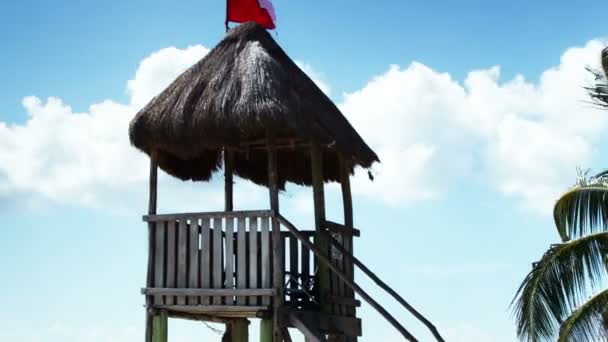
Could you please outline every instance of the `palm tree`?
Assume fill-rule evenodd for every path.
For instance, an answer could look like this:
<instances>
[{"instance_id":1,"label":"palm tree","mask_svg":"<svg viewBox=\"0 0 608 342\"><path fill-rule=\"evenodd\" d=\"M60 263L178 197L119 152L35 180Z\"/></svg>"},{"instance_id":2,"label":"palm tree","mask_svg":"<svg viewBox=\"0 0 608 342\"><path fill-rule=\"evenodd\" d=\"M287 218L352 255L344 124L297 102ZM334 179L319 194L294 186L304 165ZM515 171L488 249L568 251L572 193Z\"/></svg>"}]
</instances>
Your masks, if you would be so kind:
<instances>
[{"instance_id":1,"label":"palm tree","mask_svg":"<svg viewBox=\"0 0 608 342\"><path fill-rule=\"evenodd\" d=\"M562 242L551 246L537 263L533 264L532 270L523 281L512 303L516 320L518 338L527 341L545 341L558 337L558 341L589 341L608 340L608 261L608 170L591 177L585 173L580 174L576 184L558 199L554 208L554 221ZM587 89L594 104L608 109L608 47L602 51L602 60L603 72L595 72L597 84Z\"/></svg>"}]
</instances>

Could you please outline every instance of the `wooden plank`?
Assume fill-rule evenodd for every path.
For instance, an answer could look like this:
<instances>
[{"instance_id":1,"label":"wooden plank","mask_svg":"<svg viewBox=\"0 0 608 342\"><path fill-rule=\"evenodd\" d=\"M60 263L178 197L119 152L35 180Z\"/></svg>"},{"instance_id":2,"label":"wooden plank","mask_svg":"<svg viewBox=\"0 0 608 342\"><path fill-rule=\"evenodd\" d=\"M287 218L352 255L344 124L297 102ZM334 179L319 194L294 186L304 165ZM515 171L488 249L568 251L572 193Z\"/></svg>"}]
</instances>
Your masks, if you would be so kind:
<instances>
[{"instance_id":1,"label":"wooden plank","mask_svg":"<svg viewBox=\"0 0 608 342\"><path fill-rule=\"evenodd\" d=\"M187 275L188 267L187 263L188 247L188 230L187 221L184 219L179 222L178 231L178 242L177 253L178 257L177 262L177 288L186 288L187 284ZM186 298L183 296L177 296L177 305L186 305Z\"/></svg>"},{"instance_id":2,"label":"wooden plank","mask_svg":"<svg viewBox=\"0 0 608 342\"><path fill-rule=\"evenodd\" d=\"M223 306L225 305L216 306L212 305L208 306L197 305L199 306L179 305L162 305L158 306L154 306L158 309L182 311L189 312L212 313L217 313L219 317L220 313L230 313L249 312L264 311L269 308L266 306Z\"/></svg>"},{"instance_id":3,"label":"wooden plank","mask_svg":"<svg viewBox=\"0 0 608 342\"><path fill-rule=\"evenodd\" d=\"M348 297L343 297L331 296L328 300L333 303L335 303L351 307L360 307L362 303L358 300Z\"/></svg>"},{"instance_id":4,"label":"wooden plank","mask_svg":"<svg viewBox=\"0 0 608 342\"><path fill-rule=\"evenodd\" d=\"M168 288L172 288L176 287L176 277L177 255L176 246L177 248L177 229L175 229L177 222L172 221L167 223L167 264L166 285ZM175 298L173 297L169 296L165 298L165 303L170 305L175 303Z\"/></svg>"},{"instance_id":5,"label":"wooden plank","mask_svg":"<svg viewBox=\"0 0 608 342\"><path fill-rule=\"evenodd\" d=\"M259 285L258 284L258 229L257 231L258 223L258 217L251 217L249 220L249 289L257 289ZM248 298L248 305L258 305L258 298Z\"/></svg>"},{"instance_id":6,"label":"wooden plank","mask_svg":"<svg viewBox=\"0 0 608 342\"><path fill-rule=\"evenodd\" d=\"M234 218L227 218L226 221L225 248L225 288L230 289L234 288ZM234 298L231 296L225 296L225 305L234 305Z\"/></svg>"},{"instance_id":7,"label":"wooden plank","mask_svg":"<svg viewBox=\"0 0 608 342\"><path fill-rule=\"evenodd\" d=\"M211 288L211 258L210 251L211 253L210 228L210 220L203 218L201 221L201 239L200 262L200 284L201 288ZM211 304L209 298L201 298L201 304L207 305Z\"/></svg>"},{"instance_id":8,"label":"wooden plank","mask_svg":"<svg viewBox=\"0 0 608 342\"><path fill-rule=\"evenodd\" d=\"M261 289L225 289L181 288L146 288L141 290L142 294L151 295L170 295L175 296L179 295L184 296L243 296L249 297L250 296L254 297L261 296L272 296L276 293L273 288Z\"/></svg>"},{"instance_id":9,"label":"wooden plank","mask_svg":"<svg viewBox=\"0 0 608 342\"><path fill-rule=\"evenodd\" d=\"M290 236L289 240L290 252L289 250L290 260L290 275L291 279L290 288L294 290L298 288L298 282L302 280L299 276L299 254L298 241L294 236Z\"/></svg>"},{"instance_id":10,"label":"wooden plank","mask_svg":"<svg viewBox=\"0 0 608 342\"><path fill-rule=\"evenodd\" d=\"M237 288L242 289L247 288L247 252L246 239L247 235L246 228L246 222L245 218L238 218L237 235L237 275L236 280L237 284ZM236 298L237 305L246 305L247 301L245 297L240 296Z\"/></svg>"},{"instance_id":11,"label":"wooden plank","mask_svg":"<svg viewBox=\"0 0 608 342\"><path fill-rule=\"evenodd\" d=\"M348 235L354 236L356 237L360 237L360 230L356 229L352 227L348 227L344 225L334 222L327 220L325 220L322 225L322 226L330 232L335 234Z\"/></svg>"},{"instance_id":12,"label":"wooden plank","mask_svg":"<svg viewBox=\"0 0 608 342\"><path fill-rule=\"evenodd\" d=\"M199 223L197 218L192 218L190 223L188 243L189 243L189 260L188 267L189 265L188 280L188 288L200 288L199 267L199 227ZM195 305L199 304L199 298L193 296L188 298L188 305Z\"/></svg>"},{"instance_id":13,"label":"wooden plank","mask_svg":"<svg viewBox=\"0 0 608 342\"><path fill-rule=\"evenodd\" d=\"M271 287L270 256L270 239L269 222L269 218L265 217L262 217L261 222L261 284L262 288L267 288ZM262 305L269 305L270 303L269 298L262 298Z\"/></svg>"},{"instance_id":14,"label":"wooden plank","mask_svg":"<svg viewBox=\"0 0 608 342\"><path fill-rule=\"evenodd\" d=\"M222 219L213 219L213 268L212 272L213 276L213 287L218 289L223 287L222 272L223 274L222 261L222 246L223 242L222 235ZM218 305L222 303L222 297L213 297L213 304Z\"/></svg>"},{"instance_id":15,"label":"wooden plank","mask_svg":"<svg viewBox=\"0 0 608 342\"><path fill-rule=\"evenodd\" d=\"M155 223L150 223L155 225L155 246L154 250L155 252L154 261L155 265L154 272L154 287L165 287L164 279L165 267L165 231L166 231L164 222L159 222ZM154 296L154 304L164 304L164 300L163 296Z\"/></svg>"},{"instance_id":16,"label":"wooden plank","mask_svg":"<svg viewBox=\"0 0 608 342\"><path fill-rule=\"evenodd\" d=\"M198 218L214 218L219 219L227 217L234 217L232 218L241 217L261 216L270 217L272 214L272 210L250 210L246 211L233 211L229 212L225 211L209 212L196 212L184 213L162 214L157 214L145 215L141 218L146 222L161 221L171 221L175 220L188 219L193 217Z\"/></svg>"},{"instance_id":17,"label":"wooden plank","mask_svg":"<svg viewBox=\"0 0 608 342\"><path fill-rule=\"evenodd\" d=\"M302 284L303 286L308 292L310 288L310 252L308 248L307 248L302 244L300 248L301 248L301 264Z\"/></svg>"}]
</instances>

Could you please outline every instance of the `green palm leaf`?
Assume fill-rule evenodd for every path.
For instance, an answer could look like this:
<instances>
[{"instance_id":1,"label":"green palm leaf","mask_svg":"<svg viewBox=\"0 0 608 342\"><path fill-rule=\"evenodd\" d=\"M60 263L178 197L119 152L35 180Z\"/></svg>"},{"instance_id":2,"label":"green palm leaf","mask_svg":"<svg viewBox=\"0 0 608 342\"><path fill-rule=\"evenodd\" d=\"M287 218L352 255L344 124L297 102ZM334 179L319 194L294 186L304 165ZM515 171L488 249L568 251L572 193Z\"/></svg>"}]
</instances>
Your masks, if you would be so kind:
<instances>
[{"instance_id":1,"label":"green palm leaf","mask_svg":"<svg viewBox=\"0 0 608 342\"><path fill-rule=\"evenodd\" d=\"M558 342L589 342L598 341L598 335L606 338L606 327L604 317L608 309L608 289L594 296L581 306L575 310L567 320L561 326Z\"/></svg>"},{"instance_id":2,"label":"green palm leaf","mask_svg":"<svg viewBox=\"0 0 608 342\"><path fill-rule=\"evenodd\" d=\"M574 239L590 234L606 231L608 222L608 173L605 171L588 179L585 175L580 176L576 185L560 197L556 203L554 209L554 218L557 229L563 241Z\"/></svg>"},{"instance_id":3,"label":"green palm leaf","mask_svg":"<svg viewBox=\"0 0 608 342\"><path fill-rule=\"evenodd\" d=\"M553 245L534 266L520 287L512 303L517 323L517 334L521 340L534 341L546 340L556 336L559 324L565 320L585 295L586 291L597 287L605 273L603 259L608 251L608 232L602 232L564 243Z\"/></svg>"}]
</instances>

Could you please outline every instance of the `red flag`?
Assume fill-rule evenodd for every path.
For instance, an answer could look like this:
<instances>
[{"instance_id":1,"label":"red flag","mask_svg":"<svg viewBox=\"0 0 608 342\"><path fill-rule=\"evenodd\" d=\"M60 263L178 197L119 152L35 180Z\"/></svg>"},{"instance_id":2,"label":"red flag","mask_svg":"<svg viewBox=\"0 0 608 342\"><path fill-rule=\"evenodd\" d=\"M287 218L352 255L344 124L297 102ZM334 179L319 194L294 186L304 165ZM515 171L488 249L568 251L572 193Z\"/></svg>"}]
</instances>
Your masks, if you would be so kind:
<instances>
[{"instance_id":1,"label":"red flag","mask_svg":"<svg viewBox=\"0 0 608 342\"><path fill-rule=\"evenodd\" d=\"M276 27L275 22L276 20L274 8L270 0L227 0L226 23L226 27L229 22L234 22L241 23L249 21L253 21L258 23L267 29L273 29Z\"/></svg>"}]
</instances>

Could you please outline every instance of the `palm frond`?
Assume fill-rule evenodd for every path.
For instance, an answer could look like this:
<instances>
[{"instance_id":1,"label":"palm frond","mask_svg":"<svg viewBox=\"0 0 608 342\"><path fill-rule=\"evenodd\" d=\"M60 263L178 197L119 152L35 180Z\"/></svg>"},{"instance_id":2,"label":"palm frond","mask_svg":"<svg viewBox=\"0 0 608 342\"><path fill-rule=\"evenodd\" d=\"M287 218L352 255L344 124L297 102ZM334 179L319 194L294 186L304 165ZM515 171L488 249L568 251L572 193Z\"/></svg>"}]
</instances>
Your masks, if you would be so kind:
<instances>
[{"instance_id":1,"label":"palm frond","mask_svg":"<svg viewBox=\"0 0 608 342\"><path fill-rule=\"evenodd\" d=\"M580 174L576 185L560 197L555 204L553 214L556 227L563 241L574 239L590 234L606 231L608 227L608 172L604 171L592 177L587 177L586 173Z\"/></svg>"},{"instance_id":2,"label":"palm frond","mask_svg":"<svg viewBox=\"0 0 608 342\"><path fill-rule=\"evenodd\" d=\"M556 335L559 324L567 318L585 296L587 290L597 288L606 271L603 264L604 256L608 254L608 232L602 232L560 244L553 245L543 256L539 262L534 264L532 270L524 280L511 304L516 318L517 332L519 339L527 341L537 341L550 339Z\"/></svg>"},{"instance_id":3,"label":"palm frond","mask_svg":"<svg viewBox=\"0 0 608 342\"><path fill-rule=\"evenodd\" d=\"M558 342L590 342L599 341L598 337L606 338L606 326L604 318L608 310L608 289L594 296L574 311L566 321L561 325Z\"/></svg>"}]
</instances>

